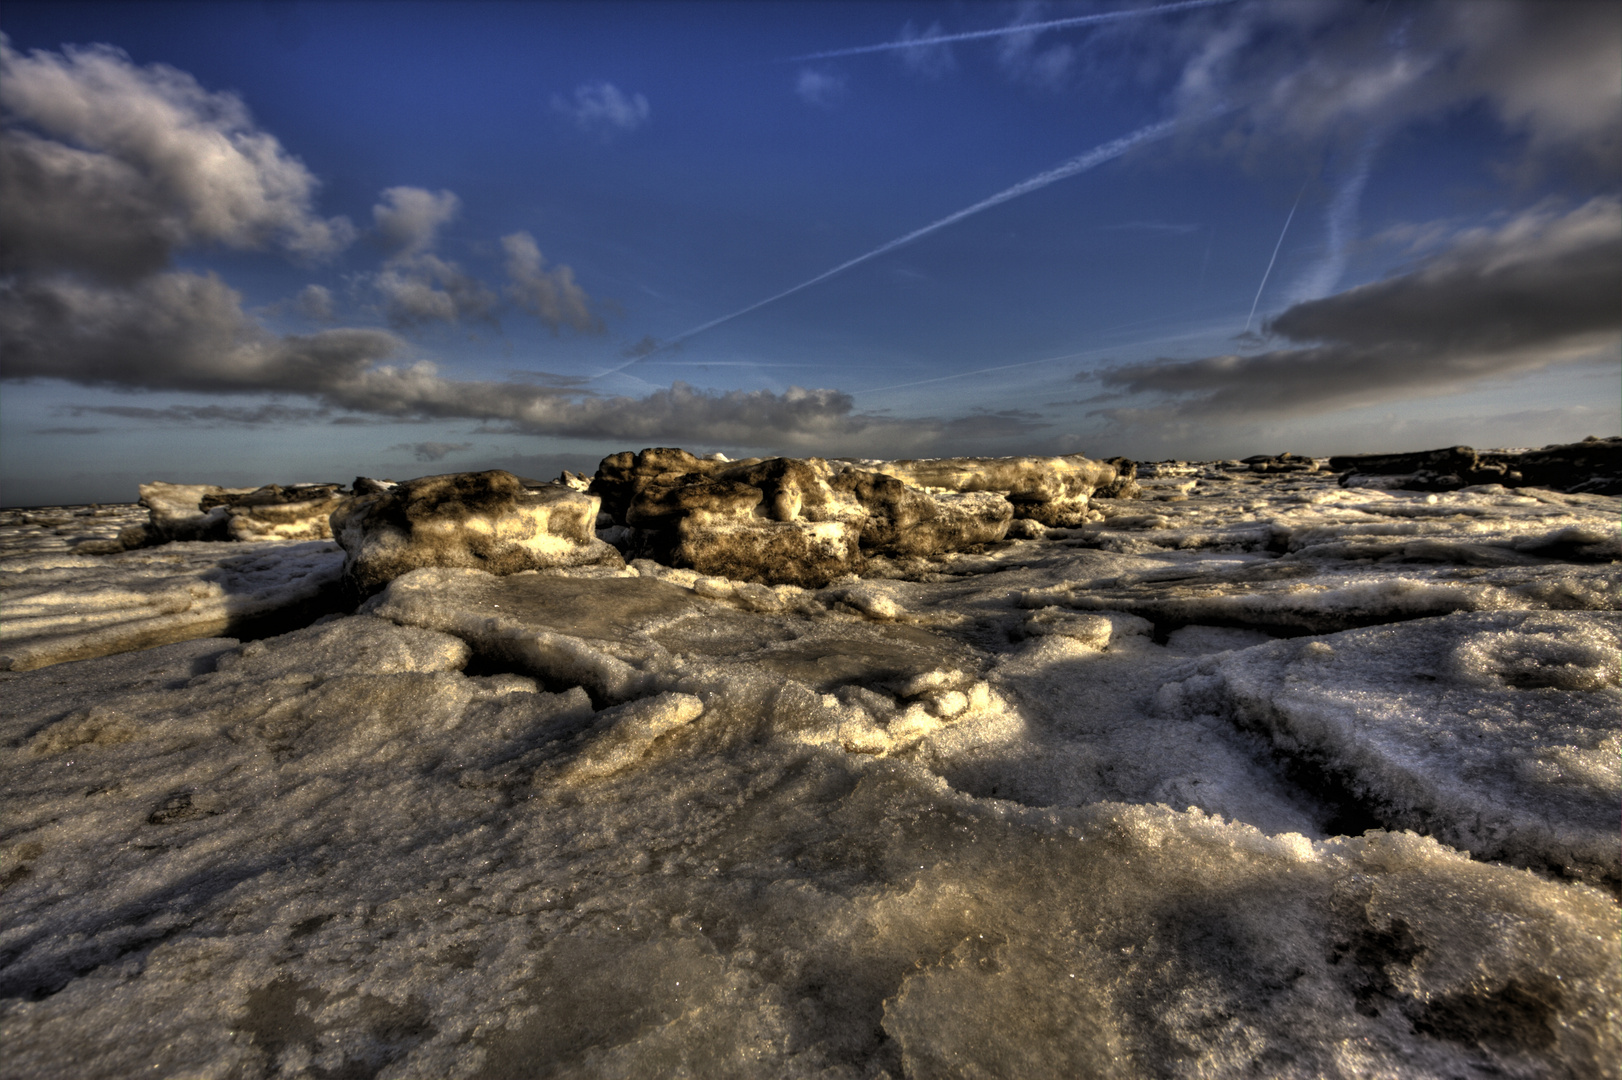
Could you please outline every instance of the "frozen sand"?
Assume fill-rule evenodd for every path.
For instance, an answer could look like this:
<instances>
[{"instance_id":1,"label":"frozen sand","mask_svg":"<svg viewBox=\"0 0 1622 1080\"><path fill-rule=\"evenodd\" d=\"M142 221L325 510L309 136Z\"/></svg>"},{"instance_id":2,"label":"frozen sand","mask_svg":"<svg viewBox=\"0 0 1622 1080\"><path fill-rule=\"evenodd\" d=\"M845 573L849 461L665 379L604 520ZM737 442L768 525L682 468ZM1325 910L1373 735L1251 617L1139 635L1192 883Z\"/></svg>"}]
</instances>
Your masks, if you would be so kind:
<instances>
[{"instance_id":1,"label":"frozen sand","mask_svg":"<svg viewBox=\"0 0 1622 1080\"><path fill-rule=\"evenodd\" d=\"M1433 494L1337 488L1330 477L1192 468L1109 506L1108 520L909 566L911 580L864 579L813 590L734 583L650 564L494 578L467 570L422 570L397 580L356 614L248 644L210 637L0 676L4 707L0 1042L5 1076L369 1076L1612 1076L1620 1055L1616 872L1618 693L1614 498L1497 489ZM91 559L107 576L11 547L12 596L71 596L88 609L142 612L143 551ZM235 546L271 581L295 581L297 545ZM202 544L168 579L218 580Z\"/></svg>"}]
</instances>

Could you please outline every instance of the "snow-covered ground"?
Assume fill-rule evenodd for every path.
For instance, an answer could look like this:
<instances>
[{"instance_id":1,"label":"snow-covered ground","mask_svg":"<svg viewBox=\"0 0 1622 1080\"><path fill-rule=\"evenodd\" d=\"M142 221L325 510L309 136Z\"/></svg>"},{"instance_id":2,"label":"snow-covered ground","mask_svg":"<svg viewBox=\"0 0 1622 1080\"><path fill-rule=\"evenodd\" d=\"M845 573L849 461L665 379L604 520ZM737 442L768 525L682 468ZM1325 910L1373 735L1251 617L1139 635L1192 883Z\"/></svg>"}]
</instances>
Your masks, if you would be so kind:
<instances>
[{"instance_id":1,"label":"snow-covered ground","mask_svg":"<svg viewBox=\"0 0 1622 1080\"><path fill-rule=\"evenodd\" d=\"M817 590L710 579L650 562L494 577L469 569L417 569L353 610L332 601L343 555L328 543L173 544L103 555L92 545L140 519L128 509L7 512L1 521L0 826L0 1077L720 1077L1601 1077L1622 1075L1622 960L1618 946L1622 637L1618 498L1488 486L1438 494L1338 487L1332 475L1194 464L1153 469L1141 500L1096 500L1104 520L906 565L907 578L848 579Z\"/></svg>"}]
</instances>

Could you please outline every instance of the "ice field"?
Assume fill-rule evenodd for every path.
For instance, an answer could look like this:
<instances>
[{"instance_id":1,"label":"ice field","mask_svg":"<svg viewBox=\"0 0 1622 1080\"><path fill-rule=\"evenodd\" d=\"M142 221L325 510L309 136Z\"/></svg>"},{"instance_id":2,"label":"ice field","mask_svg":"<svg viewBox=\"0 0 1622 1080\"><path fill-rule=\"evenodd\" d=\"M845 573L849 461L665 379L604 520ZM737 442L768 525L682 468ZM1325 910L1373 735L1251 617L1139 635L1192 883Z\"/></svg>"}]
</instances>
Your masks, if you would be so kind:
<instances>
[{"instance_id":1,"label":"ice field","mask_svg":"<svg viewBox=\"0 0 1622 1080\"><path fill-rule=\"evenodd\" d=\"M408 571L361 601L342 599L345 552L329 540L180 541L125 550L107 540L147 516L139 507L6 511L0 520L1 652L0 1077L1438 1077L1622 1076L1618 813L1622 800L1622 593L1617 496L1490 484L1437 493L1341 485L1336 473L1213 462L1149 466L1138 499L1094 497L1072 527L1016 520L1008 538L935 553L884 556L819 588L733 579L640 557L500 575L451 564Z\"/></svg>"}]
</instances>

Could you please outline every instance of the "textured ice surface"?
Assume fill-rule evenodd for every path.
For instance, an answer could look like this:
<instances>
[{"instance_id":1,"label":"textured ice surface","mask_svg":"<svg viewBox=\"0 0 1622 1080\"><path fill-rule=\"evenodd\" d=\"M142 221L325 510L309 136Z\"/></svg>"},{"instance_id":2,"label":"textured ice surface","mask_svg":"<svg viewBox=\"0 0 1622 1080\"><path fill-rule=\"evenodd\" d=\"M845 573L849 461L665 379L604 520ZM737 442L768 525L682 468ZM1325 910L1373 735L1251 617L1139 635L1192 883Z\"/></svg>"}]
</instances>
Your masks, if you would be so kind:
<instances>
[{"instance_id":1,"label":"textured ice surface","mask_svg":"<svg viewBox=\"0 0 1622 1080\"><path fill-rule=\"evenodd\" d=\"M195 621L188 640L0 676L0 1075L23 1077L644 1077L1609 1077L1622 1059L1616 858L1618 785L1617 500L1537 491L1422 493L1336 488L1332 476L1207 465L1146 476L1144 500L1103 500L1106 519L1077 528L1026 531L981 553L873 561L879 574L812 590L731 580L653 564L507 575L439 567L400 576L359 611L244 644ZM179 545L93 558L69 555L55 525L0 528L10 594L95 610L138 612L220 568L222 545ZM282 581L299 545L232 546Z\"/></svg>"},{"instance_id":2,"label":"textured ice surface","mask_svg":"<svg viewBox=\"0 0 1622 1080\"><path fill-rule=\"evenodd\" d=\"M1266 732L1285 753L1304 755L1345 781L1386 826L1416 828L1477 854L1523 865L1556 867L1583 878L1620 884L1618 811L1622 804L1622 614L1518 611L1457 615L1254 647L1201 662L1195 672L1160 689L1156 711L1194 722L1211 713Z\"/></svg>"},{"instance_id":3,"label":"textured ice surface","mask_svg":"<svg viewBox=\"0 0 1622 1080\"><path fill-rule=\"evenodd\" d=\"M105 506L42 507L25 510L8 509L0 511L0 561L18 555L59 554L72 550L85 554L121 551L124 545L118 541L119 534L126 528L145 526L148 510L134 503ZM80 549L89 544L89 551Z\"/></svg>"},{"instance_id":4,"label":"textured ice surface","mask_svg":"<svg viewBox=\"0 0 1622 1080\"><path fill-rule=\"evenodd\" d=\"M339 602L336 586L344 554L331 542L176 543L108 555L18 554L0 559L0 669L19 670L262 626L279 616L304 622Z\"/></svg>"}]
</instances>

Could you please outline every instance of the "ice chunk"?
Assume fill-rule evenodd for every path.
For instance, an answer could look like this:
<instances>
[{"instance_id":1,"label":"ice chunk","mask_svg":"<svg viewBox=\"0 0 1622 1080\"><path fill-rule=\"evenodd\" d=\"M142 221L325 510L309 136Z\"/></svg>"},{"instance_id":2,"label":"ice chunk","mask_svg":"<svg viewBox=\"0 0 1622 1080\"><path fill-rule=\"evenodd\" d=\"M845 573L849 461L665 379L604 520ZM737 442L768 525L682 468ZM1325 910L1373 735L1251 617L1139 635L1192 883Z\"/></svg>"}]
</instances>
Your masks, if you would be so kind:
<instances>
[{"instance_id":1,"label":"ice chunk","mask_svg":"<svg viewBox=\"0 0 1622 1080\"><path fill-rule=\"evenodd\" d=\"M454 634L469 642L479 654L510 663L562 685L583 685L604 701L622 701L658 691L680 666L654 634L684 621L704 620L720 626L743 617L727 606L658 579L639 577L579 578L521 573L501 578L475 570L421 569L397 579L362 609L386 619Z\"/></svg>"},{"instance_id":2,"label":"ice chunk","mask_svg":"<svg viewBox=\"0 0 1622 1080\"><path fill-rule=\"evenodd\" d=\"M595 726L601 731L571 763L564 774L564 779L577 782L607 776L634 766L645 757L656 740L701 716L704 710L703 702L692 694L664 693L623 705L600 714Z\"/></svg>"},{"instance_id":3,"label":"ice chunk","mask_svg":"<svg viewBox=\"0 0 1622 1080\"><path fill-rule=\"evenodd\" d=\"M682 520L677 528L677 541L671 559L704 575L817 588L861 568L857 531L843 522L773 521L744 517L736 519L708 519L694 514Z\"/></svg>"},{"instance_id":4,"label":"ice chunk","mask_svg":"<svg viewBox=\"0 0 1622 1080\"><path fill-rule=\"evenodd\" d=\"M543 568L624 564L617 551L595 535L599 499L563 484L529 487L509 472L493 471L419 478L381 492L354 496L333 512L334 534L345 550L344 579L358 592L368 595L402 574L424 567L469 567L500 574Z\"/></svg>"}]
</instances>

